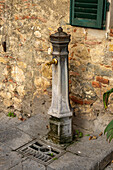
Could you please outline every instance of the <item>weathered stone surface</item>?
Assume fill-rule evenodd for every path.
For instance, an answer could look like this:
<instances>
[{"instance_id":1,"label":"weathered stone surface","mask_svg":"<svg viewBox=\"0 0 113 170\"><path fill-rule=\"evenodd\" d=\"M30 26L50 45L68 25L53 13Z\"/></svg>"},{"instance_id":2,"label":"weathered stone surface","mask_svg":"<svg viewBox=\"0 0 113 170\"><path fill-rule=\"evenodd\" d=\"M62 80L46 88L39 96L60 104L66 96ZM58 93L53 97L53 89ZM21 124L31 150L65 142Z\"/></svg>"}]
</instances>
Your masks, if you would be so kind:
<instances>
[{"instance_id":1,"label":"weathered stone surface","mask_svg":"<svg viewBox=\"0 0 113 170\"><path fill-rule=\"evenodd\" d=\"M51 67L45 66L45 64L43 64L42 67L41 72L42 70L42 76L46 78L51 78L52 76L52 71Z\"/></svg>"},{"instance_id":2,"label":"weathered stone surface","mask_svg":"<svg viewBox=\"0 0 113 170\"><path fill-rule=\"evenodd\" d=\"M99 130L104 131L105 128L112 119L112 114L109 114L109 110L107 113L107 110L104 114L104 110L103 112L99 112L99 117L98 115L97 119L95 119L93 123L94 123L94 128L93 126L94 131L98 130L98 126L99 128Z\"/></svg>"},{"instance_id":3,"label":"weathered stone surface","mask_svg":"<svg viewBox=\"0 0 113 170\"><path fill-rule=\"evenodd\" d=\"M0 63L6 64L7 62L7 60L3 59L5 58L0 57Z\"/></svg>"},{"instance_id":4,"label":"weathered stone surface","mask_svg":"<svg viewBox=\"0 0 113 170\"><path fill-rule=\"evenodd\" d=\"M4 99L3 104L7 107L9 107L13 105L13 101L12 100Z\"/></svg>"},{"instance_id":5,"label":"weathered stone surface","mask_svg":"<svg viewBox=\"0 0 113 170\"><path fill-rule=\"evenodd\" d=\"M112 142L109 144L106 140L106 136L101 136L96 139L97 140L89 140L89 138L87 135L86 137L82 137L84 138L80 141L82 142L75 143L69 147L68 147L67 151L69 151L78 155L82 157L87 157L91 159L92 161L93 159L95 163L98 163L98 166L99 170L103 169L112 159L113 150L112 148L112 144L113 142ZM99 136L99 134L97 135Z\"/></svg>"},{"instance_id":6,"label":"weathered stone surface","mask_svg":"<svg viewBox=\"0 0 113 170\"><path fill-rule=\"evenodd\" d=\"M34 81L35 86L40 90L42 90L43 87L43 89L47 88L48 85L49 87L50 83L46 78L36 78Z\"/></svg>"},{"instance_id":7,"label":"weathered stone surface","mask_svg":"<svg viewBox=\"0 0 113 170\"><path fill-rule=\"evenodd\" d=\"M75 50L75 54L76 56L82 58L80 59L86 60L89 56L88 50L83 46L85 45L80 45L76 47Z\"/></svg>"},{"instance_id":8,"label":"weathered stone surface","mask_svg":"<svg viewBox=\"0 0 113 170\"><path fill-rule=\"evenodd\" d=\"M113 169L113 165L112 162L110 166L109 164L104 170L112 170Z\"/></svg>"},{"instance_id":9,"label":"weathered stone surface","mask_svg":"<svg viewBox=\"0 0 113 170\"><path fill-rule=\"evenodd\" d=\"M93 102L93 109L97 111L100 110L98 111L104 110L104 107L102 102L98 99L94 104Z\"/></svg>"},{"instance_id":10,"label":"weathered stone surface","mask_svg":"<svg viewBox=\"0 0 113 170\"><path fill-rule=\"evenodd\" d=\"M99 82L93 81L92 84L93 87L96 88L101 88L101 84L97 83Z\"/></svg>"},{"instance_id":11,"label":"weathered stone surface","mask_svg":"<svg viewBox=\"0 0 113 170\"><path fill-rule=\"evenodd\" d=\"M77 113L77 116L74 117L73 120L73 125L77 126L75 127L77 128L75 129L80 128L84 130L84 129L88 131L92 131L94 127L94 122L92 120L96 119L96 116L92 115L94 116L92 116L93 118L90 117L91 114L90 113L88 118L88 114L86 118L84 117L83 117L82 118L82 114L80 118ZM75 114L76 115L76 111ZM84 113L83 115L84 116Z\"/></svg>"},{"instance_id":12,"label":"weathered stone surface","mask_svg":"<svg viewBox=\"0 0 113 170\"><path fill-rule=\"evenodd\" d=\"M8 100L11 99L12 96L10 92L3 91L5 92L1 91L0 94L3 98L8 99Z\"/></svg>"},{"instance_id":13,"label":"weathered stone surface","mask_svg":"<svg viewBox=\"0 0 113 170\"><path fill-rule=\"evenodd\" d=\"M47 115L47 113L51 103L51 89L49 88L48 87L47 92L45 89L45 95L39 96L41 95L35 94L34 96L32 108L32 114L34 115L39 114L43 114ZM47 94L48 92L50 95L49 97Z\"/></svg>"},{"instance_id":14,"label":"weathered stone surface","mask_svg":"<svg viewBox=\"0 0 113 170\"><path fill-rule=\"evenodd\" d=\"M42 113L41 115L38 111L38 114L35 116L22 123L22 124L18 126L19 129L28 134L31 136L36 137L34 138L38 137L38 138L46 135L47 134L49 129L48 130L49 126L49 122L47 113L45 114Z\"/></svg>"},{"instance_id":15,"label":"weathered stone surface","mask_svg":"<svg viewBox=\"0 0 113 170\"><path fill-rule=\"evenodd\" d=\"M6 144L6 145L11 147L11 148L15 150L16 149L28 142L32 140L32 138L28 135L21 131L15 128L10 128L6 129L2 131L0 131L0 137L1 135L0 141L1 143Z\"/></svg>"},{"instance_id":16,"label":"weathered stone surface","mask_svg":"<svg viewBox=\"0 0 113 170\"><path fill-rule=\"evenodd\" d=\"M41 33L39 31L35 31L34 33L37 38L40 38L41 37Z\"/></svg>"},{"instance_id":17,"label":"weathered stone surface","mask_svg":"<svg viewBox=\"0 0 113 170\"><path fill-rule=\"evenodd\" d=\"M68 152L56 160L47 167L47 170L84 170L82 169L87 170L91 170L89 169L95 170L99 170L98 167L99 166L95 164L97 163L93 163L92 159L91 159L88 157L80 157L82 156L75 155L71 153Z\"/></svg>"},{"instance_id":18,"label":"weathered stone surface","mask_svg":"<svg viewBox=\"0 0 113 170\"><path fill-rule=\"evenodd\" d=\"M24 96L25 94L24 85L20 86L18 86L17 89L17 91L20 96Z\"/></svg>"},{"instance_id":19,"label":"weathered stone surface","mask_svg":"<svg viewBox=\"0 0 113 170\"><path fill-rule=\"evenodd\" d=\"M0 169L2 170L6 170L10 169L10 168L15 166L20 162L22 161L21 155L20 155L16 152L12 152L10 148L11 147L9 147L5 145L0 145Z\"/></svg>"},{"instance_id":20,"label":"weathered stone surface","mask_svg":"<svg viewBox=\"0 0 113 170\"><path fill-rule=\"evenodd\" d=\"M94 72L95 75L106 76L107 77L111 77L112 73L113 72L109 69L107 69L103 67L99 67L99 65L96 65L89 63L87 65L87 70L90 72Z\"/></svg>"},{"instance_id":21,"label":"weathered stone surface","mask_svg":"<svg viewBox=\"0 0 113 170\"><path fill-rule=\"evenodd\" d=\"M8 128L9 127L14 127L14 125L19 125L17 124L23 123L21 121L16 118L18 117L11 118L7 116L2 112L2 116L0 118L0 122L2 122L0 125L0 130L2 131ZM7 114L8 114L8 113L7 112Z\"/></svg>"},{"instance_id":22,"label":"weathered stone surface","mask_svg":"<svg viewBox=\"0 0 113 170\"><path fill-rule=\"evenodd\" d=\"M97 81L104 84L109 84L109 80L102 77L97 76L96 78L96 82Z\"/></svg>"},{"instance_id":23,"label":"weathered stone surface","mask_svg":"<svg viewBox=\"0 0 113 170\"><path fill-rule=\"evenodd\" d=\"M29 159L25 159L27 160L23 161L17 165L10 169L13 170L22 170L20 169L25 170L46 170L44 165L42 165L39 163L38 163L35 161Z\"/></svg>"},{"instance_id":24,"label":"weathered stone surface","mask_svg":"<svg viewBox=\"0 0 113 170\"><path fill-rule=\"evenodd\" d=\"M22 69L21 69L16 66L15 65L12 69L12 70L11 74L15 81L20 82L21 82L25 81L25 77L23 72Z\"/></svg>"},{"instance_id":25,"label":"weathered stone surface","mask_svg":"<svg viewBox=\"0 0 113 170\"><path fill-rule=\"evenodd\" d=\"M20 163L15 166L10 169L12 170L18 170L22 169L23 166L22 163Z\"/></svg>"}]
</instances>

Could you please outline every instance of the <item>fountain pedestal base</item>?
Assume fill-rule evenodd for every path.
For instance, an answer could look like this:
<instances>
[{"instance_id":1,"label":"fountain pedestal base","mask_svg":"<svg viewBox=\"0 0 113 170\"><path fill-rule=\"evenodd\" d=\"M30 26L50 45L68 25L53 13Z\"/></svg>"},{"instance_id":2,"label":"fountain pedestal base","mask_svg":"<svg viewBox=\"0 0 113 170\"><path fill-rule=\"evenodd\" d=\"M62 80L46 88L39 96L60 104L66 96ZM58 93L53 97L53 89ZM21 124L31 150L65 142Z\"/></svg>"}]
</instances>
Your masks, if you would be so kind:
<instances>
[{"instance_id":1,"label":"fountain pedestal base","mask_svg":"<svg viewBox=\"0 0 113 170\"><path fill-rule=\"evenodd\" d=\"M50 126L50 130L48 134L48 139L52 140L53 143L60 144L68 143L72 141L72 117L58 118L52 116L49 120Z\"/></svg>"}]
</instances>

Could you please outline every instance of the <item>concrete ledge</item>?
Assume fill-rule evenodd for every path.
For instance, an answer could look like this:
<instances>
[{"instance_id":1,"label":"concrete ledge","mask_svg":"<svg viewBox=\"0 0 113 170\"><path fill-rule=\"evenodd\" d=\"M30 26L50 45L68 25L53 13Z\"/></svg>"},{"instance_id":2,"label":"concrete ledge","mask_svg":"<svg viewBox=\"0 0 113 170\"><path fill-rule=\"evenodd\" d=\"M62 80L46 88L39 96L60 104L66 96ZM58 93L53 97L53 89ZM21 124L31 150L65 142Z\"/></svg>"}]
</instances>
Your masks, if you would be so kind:
<instances>
[{"instance_id":1,"label":"concrete ledge","mask_svg":"<svg viewBox=\"0 0 113 170\"><path fill-rule=\"evenodd\" d=\"M76 142L74 143L67 148L67 153L66 153L57 160L53 162L53 163L49 165L47 170L85 170L103 170L113 158L113 141L110 143L109 144L106 140L106 136L102 136L98 138L99 139L89 141L89 137L84 137L80 140L82 141Z\"/></svg>"}]
</instances>

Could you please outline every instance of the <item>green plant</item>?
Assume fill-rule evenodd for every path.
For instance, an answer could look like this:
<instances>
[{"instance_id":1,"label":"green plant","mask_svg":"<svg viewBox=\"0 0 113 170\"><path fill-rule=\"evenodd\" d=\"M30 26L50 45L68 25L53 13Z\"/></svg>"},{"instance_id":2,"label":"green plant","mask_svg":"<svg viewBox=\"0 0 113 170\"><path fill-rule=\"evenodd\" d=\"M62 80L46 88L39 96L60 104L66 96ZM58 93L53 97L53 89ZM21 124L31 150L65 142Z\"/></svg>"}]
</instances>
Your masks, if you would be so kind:
<instances>
[{"instance_id":1,"label":"green plant","mask_svg":"<svg viewBox=\"0 0 113 170\"><path fill-rule=\"evenodd\" d=\"M16 117L16 114L12 112L9 112L7 116L12 117Z\"/></svg>"},{"instance_id":2,"label":"green plant","mask_svg":"<svg viewBox=\"0 0 113 170\"><path fill-rule=\"evenodd\" d=\"M108 104L108 100L111 93L113 93L113 88L109 90L103 94L103 98L104 108L107 109Z\"/></svg>"},{"instance_id":3,"label":"green plant","mask_svg":"<svg viewBox=\"0 0 113 170\"><path fill-rule=\"evenodd\" d=\"M81 132L80 132L78 137L81 138L83 137L83 133Z\"/></svg>"},{"instance_id":4,"label":"green plant","mask_svg":"<svg viewBox=\"0 0 113 170\"><path fill-rule=\"evenodd\" d=\"M53 160L57 160L59 158L54 157L56 158L51 159Z\"/></svg>"},{"instance_id":5,"label":"green plant","mask_svg":"<svg viewBox=\"0 0 113 170\"><path fill-rule=\"evenodd\" d=\"M110 143L113 138L113 119L107 126L104 131L104 134L107 133L107 139L108 141L108 138Z\"/></svg>"},{"instance_id":6,"label":"green plant","mask_svg":"<svg viewBox=\"0 0 113 170\"><path fill-rule=\"evenodd\" d=\"M83 137L83 133L78 130L75 130L75 137L78 138L82 138Z\"/></svg>"},{"instance_id":7,"label":"green plant","mask_svg":"<svg viewBox=\"0 0 113 170\"><path fill-rule=\"evenodd\" d=\"M90 136L90 134L86 134L85 136Z\"/></svg>"},{"instance_id":8,"label":"green plant","mask_svg":"<svg viewBox=\"0 0 113 170\"><path fill-rule=\"evenodd\" d=\"M49 153L50 156L53 157L54 157L54 154L53 153Z\"/></svg>"},{"instance_id":9,"label":"green plant","mask_svg":"<svg viewBox=\"0 0 113 170\"><path fill-rule=\"evenodd\" d=\"M111 120L109 124L107 126L104 131L104 135L105 134L107 133L106 137L107 135L107 141L108 139L110 143L113 138L113 120ZM104 108L107 109L108 105L108 100L111 93L113 93L113 87L112 89L108 91L103 94L103 100Z\"/></svg>"}]
</instances>

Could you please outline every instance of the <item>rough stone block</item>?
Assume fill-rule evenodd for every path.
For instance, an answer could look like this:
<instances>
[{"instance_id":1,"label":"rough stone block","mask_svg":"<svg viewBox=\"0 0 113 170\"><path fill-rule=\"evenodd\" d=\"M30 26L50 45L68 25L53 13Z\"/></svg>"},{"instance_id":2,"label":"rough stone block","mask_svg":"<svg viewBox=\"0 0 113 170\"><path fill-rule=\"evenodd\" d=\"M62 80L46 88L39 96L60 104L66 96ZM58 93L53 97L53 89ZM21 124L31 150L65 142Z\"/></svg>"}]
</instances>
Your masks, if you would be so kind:
<instances>
[{"instance_id":1,"label":"rough stone block","mask_svg":"<svg viewBox=\"0 0 113 170\"><path fill-rule=\"evenodd\" d=\"M13 152L12 152L10 148L3 144L4 145L0 145L0 170L7 170L14 166L15 166L20 162L22 161L21 155L17 154L19 153Z\"/></svg>"},{"instance_id":2,"label":"rough stone block","mask_svg":"<svg viewBox=\"0 0 113 170\"><path fill-rule=\"evenodd\" d=\"M2 131L9 128L10 127L15 127L15 125L18 125L22 123L21 121L16 118L18 117L11 118L13 117L9 117L4 114L3 113L2 111L2 115L0 119L0 122L3 122L1 123L0 124L0 131Z\"/></svg>"},{"instance_id":3,"label":"rough stone block","mask_svg":"<svg viewBox=\"0 0 113 170\"><path fill-rule=\"evenodd\" d=\"M48 134L48 139L52 140L54 143L61 144L68 143L72 141L72 117L68 117L59 119L60 118L51 117L49 120L50 126L50 130Z\"/></svg>"},{"instance_id":4,"label":"rough stone block","mask_svg":"<svg viewBox=\"0 0 113 170\"><path fill-rule=\"evenodd\" d=\"M43 114L39 114L39 112L36 116L32 117L18 126L18 128L31 136L36 137L34 138L39 137L46 135L48 132L48 124L49 126L48 116Z\"/></svg>"},{"instance_id":5,"label":"rough stone block","mask_svg":"<svg viewBox=\"0 0 113 170\"><path fill-rule=\"evenodd\" d=\"M96 88L101 88L101 84L100 84L97 82L93 81L92 84L93 87Z\"/></svg>"},{"instance_id":6,"label":"rough stone block","mask_svg":"<svg viewBox=\"0 0 113 170\"><path fill-rule=\"evenodd\" d=\"M6 144L8 146L9 146L14 150L28 142L33 140L30 136L19 130L15 128L8 128L2 131L0 131L0 142Z\"/></svg>"},{"instance_id":7,"label":"rough stone block","mask_svg":"<svg viewBox=\"0 0 113 170\"><path fill-rule=\"evenodd\" d=\"M28 159L24 161L15 166L16 167L11 168L11 170L22 170L20 169L25 170L46 170L44 165L42 165L39 163L38 163L35 161Z\"/></svg>"},{"instance_id":8,"label":"rough stone block","mask_svg":"<svg viewBox=\"0 0 113 170\"><path fill-rule=\"evenodd\" d=\"M89 140L89 137L85 136L87 137L83 137L83 140L82 138L81 142L76 143L76 142L69 147L68 147L67 151L69 151L82 157L87 157L91 159L94 163L98 163L98 166L100 170L104 168L105 168L105 167L112 159L113 153L113 149L112 144L113 146L113 141L110 143L109 144L106 140L106 136L101 136L99 137L95 140Z\"/></svg>"},{"instance_id":9,"label":"rough stone block","mask_svg":"<svg viewBox=\"0 0 113 170\"><path fill-rule=\"evenodd\" d=\"M93 161L88 157L83 157L76 155L71 154L73 153L68 153L68 152L62 156L49 165L48 164L47 170L99 170L98 167L98 165L93 163Z\"/></svg>"},{"instance_id":10,"label":"rough stone block","mask_svg":"<svg viewBox=\"0 0 113 170\"><path fill-rule=\"evenodd\" d=\"M96 79L96 81L98 81L104 84L109 84L109 80L102 77L97 76Z\"/></svg>"}]
</instances>

